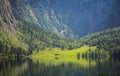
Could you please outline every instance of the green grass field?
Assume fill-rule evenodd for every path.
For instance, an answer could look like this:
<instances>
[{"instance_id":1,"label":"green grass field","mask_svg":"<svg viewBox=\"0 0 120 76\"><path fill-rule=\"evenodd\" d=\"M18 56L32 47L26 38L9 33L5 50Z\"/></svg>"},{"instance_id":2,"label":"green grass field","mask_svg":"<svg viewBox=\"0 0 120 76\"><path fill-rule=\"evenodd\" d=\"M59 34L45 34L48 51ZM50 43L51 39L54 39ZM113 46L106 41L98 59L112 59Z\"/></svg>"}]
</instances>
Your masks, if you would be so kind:
<instances>
[{"instance_id":1,"label":"green grass field","mask_svg":"<svg viewBox=\"0 0 120 76\"><path fill-rule=\"evenodd\" d=\"M35 59L41 57L57 57L61 58L70 57L75 57L79 54L78 53L81 55L89 50L94 51L95 51L96 47L94 46L90 47L90 46L85 45L80 48L71 50L62 50L58 48L48 49L46 49L37 53L34 51L32 55L30 57L34 58Z\"/></svg>"},{"instance_id":2,"label":"green grass field","mask_svg":"<svg viewBox=\"0 0 120 76\"><path fill-rule=\"evenodd\" d=\"M85 45L80 48L72 50L62 50L58 48L50 49L52 50L48 49L47 49L43 51L38 52L40 53L33 52L33 54L29 57L31 57L34 63L41 62L39 63L43 63L47 65L51 64L54 65L59 65L63 63L65 64L70 63L82 65L82 67L86 68L89 67L90 63L93 67L94 65L95 67L96 63L95 61L88 61L90 60L80 58L80 59L77 58L77 54L80 53L81 54L86 52L90 49L92 50L90 51L95 51L96 47L95 46L91 47L90 47L86 45Z\"/></svg>"},{"instance_id":3,"label":"green grass field","mask_svg":"<svg viewBox=\"0 0 120 76\"><path fill-rule=\"evenodd\" d=\"M35 52L35 50L31 56L30 54L30 57L34 63L39 63L37 62L43 63L47 65L51 65L50 64L54 65L58 65L64 63L65 64L69 63L78 64L85 68L87 68L90 66L88 65L95 66L96 65L96 61L94 60L92 60L80 57L78 60L78 52L80 55L84 54L90 50L91 51L95 52L96 48L97 50L96 46L91 46L85 45L77 49L69 50L62 50L58 48L49 49L49 48L46 49L42 51L38 52ZM102 62L103 62L102 58L101 61Z\"/></svg>"}]
</instances>

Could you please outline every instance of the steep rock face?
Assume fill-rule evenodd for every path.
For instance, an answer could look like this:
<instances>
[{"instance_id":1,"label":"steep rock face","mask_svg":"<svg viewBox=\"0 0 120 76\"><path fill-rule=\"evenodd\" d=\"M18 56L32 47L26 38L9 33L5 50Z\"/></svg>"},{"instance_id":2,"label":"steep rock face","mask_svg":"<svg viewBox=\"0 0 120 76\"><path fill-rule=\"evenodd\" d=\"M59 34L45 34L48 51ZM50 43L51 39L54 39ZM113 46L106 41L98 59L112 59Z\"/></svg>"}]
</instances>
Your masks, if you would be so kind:
<instances>
[{"instance_id":1,"label":"steep rock face","mask_svg":"<svg viewBox=\"0 0 120 76\"><path fill-rule=\"evenodd\" d=\"M32 0L10 0L13 10L14 16L15 14L16 19L21 20L27 21L28 22L33 23L40 26L40 28L41 28L47 31L57 34L59 36L67 37L72 38L76 37L75 36L72 30L71 29L68 25L64 23L63 19L61 19L61 16L56 14L54 10L54 9L51 8L48 4L44 3L42 2L44 1L34 0L36 1Z\"/></svg>"},{"instance_id":2,"label":"steep rock face","mask_svg":"<svg viewBox=\"0 0 120 76\"><path fill-rule=\"evenodd\" d=\"M9 4L9 0L0 0L0 28L1 32L2 32L9 35L13 35L14 31L17 30L18 30L16 25L15 22L14 16L13 16L10 3Z\"/></svg>"},{"instance_id":3,"label":"steep rock face","mask_svg":"<svg viewBox=\"0 0 120 76\"><path fill-rule=\"evenodd\" d=\"M66 24L70 26L75 33L75 34L79 35L79 37L92 33L96 32L97 31L101 31L106 29L120 26L120 14L119 16L120 10L120 0L49 0L49 2L48 4L52 6L51 7L55 9L56 12L59 13L63 14L63 16L67 16L64 21L65 21ZM48 0L44 0L47 1L48 1ZM48 2L43 2L46 3Z\"/></svg>"},{"instance_id":4,"label":"steep rock face","mask_svg":"<svg viewBox=\"0 0 120 76\"><path fill-rule=\"evenodd\" d=\"M41 11L41 15L37 15L36 10L33 11L32 7L33 8L28 0L0 0L0 53L3 54L10 55L14 55L18 56L22 54L24 54L24 55L29 53L30 54L33 50L37 51L42 50L49 47L52 48L57 47L62 48L71 48L71 41L73 40L70 41L64 38L58 37L56 34L52 34L51 32L56 33L60 36L68 36L63 33L57 31L59 30L55 27L55 25L50 25L54 22L54 20L56 25L57 22L58 21L55 21L55 16L53 18L49 19L48 17L51 17L48 15L47 17L49 21L47 25L46 14L46 13L50 14L48 12L42 11L39 10L40 13ZM63 25L58 24L60 25L58 26L62 28L58 31L64 31L63 30L63 29L67 29L67 27L63 27ZM53 28L56 28L57 32L55 32ZM41 16L39 17L43 19L37 19L40 18L36 16ZM44 7L44 9L41 10L46 10ZM75 48L77 47L79 46L75 46ZM43 6L41 7L43 8ZM50 32L48 32L49 30ZM29 2L26 2L27 1ZM59 20L58 22L59 23ZM44 24L41 24L42 23ZM67 47L66 46L67 44Z\"/></svg>"},{"instance_id":5,"label":"steep rock face","mask_svg":"<svg viewBox=\"0 0 120 76\"><path fill-rule=\"evenodd\" d=\"M28 49L28 48L27 44L22 41L19 37L19 29L16 23L16 21L12 12L11 5L9 1L10 0L0 0L0 53L5 54L13 54L18 53L24 51L25 53Z\"/></svg>"},{"instance_id":6,"label":"steep rock face","mask_svg":"<svg viewBox=\"0 0 120 76\"><path fill-rule=\"evenodd\" d=\"M101 31L106 29L120 26L120 21L119 23L120 18L120 14L119 16L120 10L120 0L10 0L14 13L14 14L17 19L21 18L20 19L39 25L42 29L55 33L56 33L61 36L71 37L75 37L75 35L79 35L77 36L81 37L88 34L93 33L97 31Z\"/></svg>"}]
</instances>

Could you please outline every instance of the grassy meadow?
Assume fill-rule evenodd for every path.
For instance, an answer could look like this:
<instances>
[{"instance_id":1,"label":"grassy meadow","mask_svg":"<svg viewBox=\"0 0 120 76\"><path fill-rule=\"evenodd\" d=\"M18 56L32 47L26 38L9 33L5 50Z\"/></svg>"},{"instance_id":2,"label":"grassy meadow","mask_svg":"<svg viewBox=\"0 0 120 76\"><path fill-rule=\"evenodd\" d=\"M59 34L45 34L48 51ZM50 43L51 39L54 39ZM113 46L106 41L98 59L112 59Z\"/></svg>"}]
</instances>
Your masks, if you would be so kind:
<instances>
[{"instance_id":1,"label":"grassy meadow","mask_svg":"<svg viewBox=\"0 0 120 76\"><path fill-rule=\"evenodd\" d=\"M94 66L96 65L96 62L94 61L92 61L85 59L80 58L80 59L77 58L78 52L81 56L84 52L85 54L88 50L95 51L96 47L94 46L90 47L90 46L85 45L80 48L71 50L62 50L58 48L50 49L46 49L42 51L38 52L36 52L34 51L33 53L30 57L32 58L33 62L37 63L38 62L45 63L47 65L51 64L56 65L58 65L64 63L64 64L67 63L65 64L69 63L73 63L82 65L84 68L87 68L89 65L90 64Z\"/></svg>"},{"instance_id":2,"label":"grassy meadow","mask_svg":"<svg viewBox=\"0 0 120 76\"><path fill-rule=\"evenodd\" d=\"M61 58L72 57L76 57L78 53L81 55L87 52L89 51L87 50L95 51L96 47L94 46L90 47L90 46L85 45L80 48L71 50L62 50L58 48L48 49L48 48L42 51L37 52L33 51L33 53L30 57L34 58L35 59L41 57L57 57Z\"/></svg>"}]
</instances>

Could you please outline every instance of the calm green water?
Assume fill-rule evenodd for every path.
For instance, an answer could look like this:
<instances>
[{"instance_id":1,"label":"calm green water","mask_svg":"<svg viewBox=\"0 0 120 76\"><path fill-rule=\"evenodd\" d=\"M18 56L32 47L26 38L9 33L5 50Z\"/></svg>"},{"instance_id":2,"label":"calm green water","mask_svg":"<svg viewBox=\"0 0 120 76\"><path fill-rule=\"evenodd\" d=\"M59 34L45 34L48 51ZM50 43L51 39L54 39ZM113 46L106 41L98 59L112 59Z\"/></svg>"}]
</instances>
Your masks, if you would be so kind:
<instances>
[{"instance_id":1,"label":"calm green water","mask_svg":"<svg viewBox=\"0 0 120 76\"><path fill-rule=\"evenodd\" d=\"M22 60L6 61L1 61L0 64L0 76L120 76L120 62L115 60L95 60L79 59L78 60L71 62L73 61L65 61L67 62L60 60L62 59L55 59L52 61L51 62L48 58L48 62L47 60L38 60L40 61L34 60L36 61L32 60L28 59L29 60Z\"/></svg>"}]
</instances>

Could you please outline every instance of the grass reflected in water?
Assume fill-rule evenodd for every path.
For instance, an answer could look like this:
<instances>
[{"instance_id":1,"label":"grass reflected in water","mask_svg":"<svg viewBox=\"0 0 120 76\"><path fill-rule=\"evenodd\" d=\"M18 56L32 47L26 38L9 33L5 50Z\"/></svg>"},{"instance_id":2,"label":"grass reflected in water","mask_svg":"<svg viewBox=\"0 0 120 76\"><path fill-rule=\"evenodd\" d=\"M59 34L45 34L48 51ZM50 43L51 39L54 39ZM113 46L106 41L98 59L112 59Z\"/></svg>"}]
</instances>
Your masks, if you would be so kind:
<instances>
[{"instance_id":1,"label":"grass reflected in water","mask_svg":"<svg viewBox=\"0 0 120 76\"><path fill-rule=\"evenodd\" d=\"M107 59L106 60L102 59L83 59L81 58L79 59L75 57L70 57L62 58L56 57L58 58L54 57L40 57L37 59L28 59L23 61L22 59L20 62L20 60L0 62L0 76L120 76L120 62L119 60Z\"/></svg>"},{"instance_id":2,"label":"grass reflected in water","mask_svg":"<svg viewBox=\"0 0 120 76\"><path fill-rule=\"evenodd\" d=\"M42 63L44 63L46 65L57 65L55 66L62 64L62 63L66 64L70 63L79 65L83 67L83 68L87 68L91 65L92 66L96 66L96 64L95 60L90 60L79 58L81 59L79 59L75 57L67 57L63 58L55 57L40 57L37 59L33 59L34 64L35 63L39 63L37 62Z\"/></svg>"}]
</instances>

